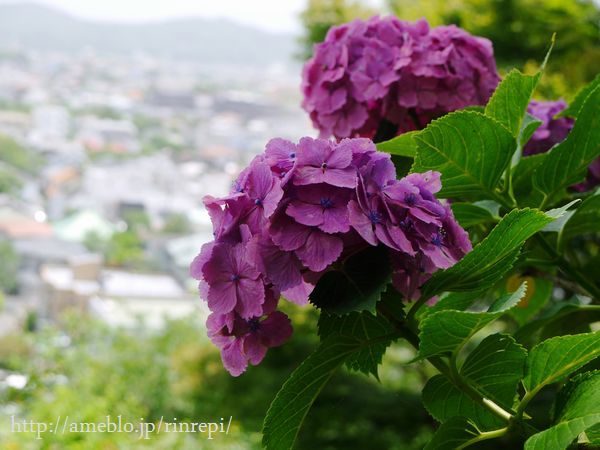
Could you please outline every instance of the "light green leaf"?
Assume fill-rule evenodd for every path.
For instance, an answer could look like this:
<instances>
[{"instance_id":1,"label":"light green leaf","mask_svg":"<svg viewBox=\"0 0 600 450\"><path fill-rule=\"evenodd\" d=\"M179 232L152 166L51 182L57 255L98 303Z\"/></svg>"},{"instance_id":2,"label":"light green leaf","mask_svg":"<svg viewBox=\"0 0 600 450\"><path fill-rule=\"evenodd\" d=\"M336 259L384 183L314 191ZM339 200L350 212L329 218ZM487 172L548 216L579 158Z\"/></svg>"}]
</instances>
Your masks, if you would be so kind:
<instances>
[{"instance_id":1,"label":"light green leaf","mask_svg":"<svg viewBox=\"0 0 600 450\"><path fill-rule=\"evenodd\" d=\"M460 261L451 268L436 272L428 282L422 288L423 295L429 297L443 291L482 291L493 285L503 277L513 265L520 251L521 246L527 239L540 230L547 224L559 217L563 212L549 214L534 209L523 209L512 211L504 217L488 236Z\"/></svg>"},{"instance_id":2,"label":"light green leaf","mask_svg":"<svg viewBox=\"0 0 600 450\"><path fill-rule=\"evenodd\" d=\"M560 117L569 117L576 118L584 102L590 93L600 85L600 74L598 74L594 80L579 90L574 99L570 102L569 106L558 115Z\"/></svg>"},{"instance_id":3,"label":"light green leaf","mask_svg":"<svg viewBox=\"0 0 600 450\"><path fill-rule=\"evenodd\" d=\"M463 228L469 227L483 223L487 223L496 221L496 219L489 210L475 204L471 203L456 202L451 204L452 210L456 219Z\"/></svg>"},{"instance_id":4,"label":"light green leaf","mask_svg":"<svg viewBox=\"0 0 600 450\"><path fill-rule=\"evenodd\" d=\"M543 122L538 119L530 114L526 114L523 120L521 128L518 139L519 147L521 149L525 146L533 134L542 123Z\"/></svg>"},{"instance_id":5,"label":"light green leaf","mask_svg":"<svg viewBox=\"0 0 600 450\"><path fill-rule=\"evenodd\" d=\"M417 154L412 171L419 172L434 170L441 172L443 186L438 195L443 198L493 199L497 196L495 190L504 170L509 163L516 146L515 139L508 130L494 120L479 113L468 111L458 111L447 115L430 123L426 128L413 137L418 146Z\"/></svg>"},{"instance_id":6,"label":"light green leaf","mask_svg":"<svg viewBox=\"0 0 600 450\"><path fill-rule=\"evenodd\" d=\"M545 386L560 381L564 378L600 355L600 332L555 337L542 342L532 349L527 360L525 377L522 384L528 393L535 393Z\"/></svg>"},{"instance_id":7,"label":"light green leaf","mask_svg":"<svg viewBox=\"0 0 600 450\"><path fill-rule=\"evenodd\" d=\"M600 422L600 413L585 416L561 422L550 428L532 436L526 441L524 450L561 450L566 449L577 436L589 428Z\"/></svg>"},{"instance_id":8,"label":"light green leaf","mask_svg":"<svg viewBox=\"0 0 600 450\"><path fill-rule=\"evenodd\" d=\"M318 332L321 340L325 340L330 336L336 334L355 337L362 341L366 341L388 334L393 333L394 329L388 321L380 317L374 315L368 312L353 312L344 316L330 315L322 312L318 322ZM346 360L346 364L350 369L363 372L367 374L372 373L377 379L377 369L387 348L390 344L391 340L378 342L365 347L348 356Z\"/></svg>"},{"instance_id":9,"label":"light green leaf","mask_svg":"<svg viewBox=\"0 0 600 450\"><path fill-rule=\"evenodd\" d=\"M390 154L414 158L417 152L417 145L413 137L419 132L415 131L407 132L395 137L390 140L382 142L376 144L377 149Z\"/></svg>"},{"instance_id":10,"label":"light green leaf","mask_svg":"<svg viewBox=\"0 0 600 450\"><path fill-rule=\"evenodd\" d=\"M517 391L517 385L522 376L527 352L508 335L494 334L483 340L468 356L460 371L461 376L481 394L507 410L511 410ZM443 375L436 375L428 381L423 391L423 403L427 410L436 420L443 422L455 416L469 417L480 429L489 429L502 426L504 422L477 403L457 388Z\"/></svg>"},{"instance_id":11,"label":"light green leaf","mask_svg":"<svg viewBox=\"0 0 600 450\"><path fill-rule=\"evenodd\" d=\"M578 375L574 377L564 386L558 394L556 399L554 416L558 422L562 421L569 420L591 414L600 414L600 371L590 371Z\"/></svg>"},{"instance_id":12,"label":"light green leaf","mask_svg":"<svg viewBox=\"0 0 600 450\"><path fill-rule=\"evenodd\" d=\"M600 156L600 85L588 95L582 106L574 126L567 138L550 151L547 156L533 173L533 186L544 195L544 205L552 205L563 196L567 187L584 179L589 165L596 157Z\"/></svg>"},{"instance_id":13,"label":"light green leaf","mask_svg":"<svg viewBox=\"0 0 600 450\"><path fill-rule=\"evenodd\" d=\"M418 358L426 358L437 355L457 353L468 340L479 330L501 316L517 304L525 294L527 284L523 283L514 293L500 297L495 303L491 305L487 312L477 312L446 310L436 312L427 316L421 323L419 335L420 341Z\"/></svg>"},{"instance_id":14,"label":"light green leaf","mask_svg":"<svg viewBox=\"0 0 600 450\"><path fill-rule=\"evenodd\" d=\"M541 76L541 72L531 76L526 75L513 68L498 86L487 105L485 111L486 115L492 117L501 123L510 131L513 136L517 137L521 129L521 125L526 113L527 107Z\"/></svg>"},{"instance_id":15,"label":"light green leaf","mask_svg":"<svg viewBox=\"0 0 600 450\"><path fill-rule=\"evenodd\" d=\"M441 425L434 435L430 442L425 446L424 450L450 450L448 449L458 450L463 449L472 444L478 441L479 431L474 424L465 418L461 417L454 417Z\"/></svg>"},{"instance_id":16,"label":"light green leaf","mask_svg":"<svg viewBox=\"0 0 600 450\"><path fill-rule=\"evenodd\" d=\"M450 310L463 311L469 308L475 301L481 297L481 292L454 292L446 294L432 306L423 308L420 310L423 311L421 318L423 318L427 315L444 310Z\"/></svg>"}]
</instances>

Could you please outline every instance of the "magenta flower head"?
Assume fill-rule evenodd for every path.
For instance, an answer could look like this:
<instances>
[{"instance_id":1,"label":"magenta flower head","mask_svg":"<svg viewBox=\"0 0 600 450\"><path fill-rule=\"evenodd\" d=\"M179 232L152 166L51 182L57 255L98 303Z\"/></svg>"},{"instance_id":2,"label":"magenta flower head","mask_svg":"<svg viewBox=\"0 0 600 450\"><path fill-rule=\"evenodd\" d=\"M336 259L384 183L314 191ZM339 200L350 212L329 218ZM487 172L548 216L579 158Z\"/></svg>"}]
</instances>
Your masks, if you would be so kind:
<instances>
[{"instance_id":1,"label":"magenta flower head","mask_svg":"<svg viewBox=\"0 0 600 450\"><path fill-rule=\"evenodd\" d=\"M442 26L431 29L426 21L408 22L392 17L375 17L366 21L358 20L330 29L324 42L316 45L314 55L304 66L302 88L304 98L302 104L322 137L334 136L340 138L361 136L373 138L385 127L386 139L405 131L423 128L433 119L452 111L472 105L485 105L499 81L491 43L488 39L473 36L456 26Z\"/></svg>"},{"instance_id":2,"label":"magenta flower head","mask_svg":"<svg viewBox=\"0 0 600 450\"><path fill-rule=\"evenodd\" d=\"M223 198L207 197L203 200L213 222L214 241L204 245L190 267L190 274L199 281L199 292L211 311L207 324L208 336L220 348L224 366L234 376L240 375L249 365L261 363L268 349L283 344L292 334L290 320L277 308L279 297L300 305L306 304L320 278L360 251L379 245L388 253L394 287L408 300L414 299L420 286L437 269L450 267L471 249L467 234L455 221L449 206L436 199L435 194L442 187L438 172L414 173L398 181L390 155L378 152L372 141L363 138L347 139L337 142L306 137L297 144L280 139L270 140L263 155L256 157L237 179L230 194Z\"/></svg>"},{"instance_id":3,"label":"magenta flower head","mask_svg":"<svg viewBox=\"0 0 600 450\"><path fill-rule=\"evenodd\" d=\"M567 104L564 100L560 99L556 101L542 101L532 100L528 106L528 113L542 122L523 149L523 153L525 156L548 152L552 147L566 139L574 124L574 119L567 117L557 117L558 114L567 108ZM598 158L589 165L586 180L571 187L574 190L581 192L587 191L592 189L600 184L600 158Z\"/></svg>"}]
</instances>

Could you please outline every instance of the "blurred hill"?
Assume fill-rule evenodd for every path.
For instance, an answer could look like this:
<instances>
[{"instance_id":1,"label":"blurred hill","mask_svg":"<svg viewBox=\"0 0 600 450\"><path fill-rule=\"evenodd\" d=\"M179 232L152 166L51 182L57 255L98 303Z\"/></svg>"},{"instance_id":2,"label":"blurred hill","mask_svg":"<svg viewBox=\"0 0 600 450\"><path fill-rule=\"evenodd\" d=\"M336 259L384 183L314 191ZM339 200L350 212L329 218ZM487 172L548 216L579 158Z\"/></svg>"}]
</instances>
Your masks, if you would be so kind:
<instances>
[{"instance_id":1,"label":"blurred hill","mask_svg":"<svg viewBox=\"0 0 600 450\"><path fill-rule=\"evenodd\" d=\"M237 61L246 64L262 64L274 62L289 62L294 52L295 40L292 35L271 33L222 19L186 18L138 24L95 22L77 18L57 10L34 3L20 3L18 4L0 4L0 41L4 44L18 43L31 48L42 50L78 51L86 47L91 47L98 51L125 53L140 51L159 56L196 60L208 63L216 63Z\"/></svg>"}]
</instances>

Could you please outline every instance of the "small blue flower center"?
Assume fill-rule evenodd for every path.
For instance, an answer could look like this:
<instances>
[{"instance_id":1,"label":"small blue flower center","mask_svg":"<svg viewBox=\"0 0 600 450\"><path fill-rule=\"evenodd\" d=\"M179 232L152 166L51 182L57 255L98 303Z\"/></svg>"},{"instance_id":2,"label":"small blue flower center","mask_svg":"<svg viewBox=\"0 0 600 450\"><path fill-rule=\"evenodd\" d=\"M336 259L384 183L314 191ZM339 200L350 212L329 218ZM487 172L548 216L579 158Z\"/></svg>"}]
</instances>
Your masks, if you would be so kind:
<instances>
[{"instance_id":1,"label":"small blue flower center","mask_svg":"<svg viewBox=\"0 0 600 450\"><path fill-rule=\"evenodd\" d=\"M262 200L260 199L256 199L254 202L254 204L258 206L262 205Z\"/></svg>"},{"instance_id":2,"label":"small blue flower center","mask_svg":"<svg viewBox=\"0 0 600 450\"><path fill-rule=\"evenodd\" d=\"M382 220L382 215L378 212L373 210L368 213L368 217L372 224L375 224L373 225L380 223Z\"/></svg>"},{"instance_id":3,"label":"small blue flower center","mask_svg":"<svg viewBox=\"0 0 600 450\"><path fill-rule=\"evenodd\" d=\"M333 202L330 198L324 197L320 199L320 205L325 209L329 209L333 207Z\"/></svg>"},{"instance_id":4,"label":"small blue flower center","mask_svg":"<svg viewBox=\"0 0 600 450\"><path fill-rule=\"evenodd\" d=\"M417 200L416 195L413 193L409 193L405 195L405 201L408 206L414 206Z\"/></svg>"},{"instance_id":5,"label":"small blue flower center","mask_svg":"<svg viewBox=\"0 0 600 450\"><path fill-rule=\"evenodd\" d=\"M248 320L247 323L249 327L251 332L255 332L259 330L260 326L260 323L259 318L255 317L253 318Z\"/></svg>"},{"instance_id":6,"label":"small blue flower center","mask_svg":"<svg viewBox=\"0 0 600 450\"><path fill-rule=\"evenodd\" d=\"M321 166L321 167L323 171L327 169L328 168L328 164L325 162L323 162Z\"/></svg>"},{"instance_id":7,"label":"small blue flower center","mask_svg":"<svg viewBox=\"0 0 600 450\"><path fill-rule=\"evenodd\" d=\"M434 245L438 247L441 247L443 238L442 234L438 232L432 237L431 242Z\"/></svg>"},{"instance_id":8,"label":"small blue flower center","mask_svg":"<svg viewBox=\"0 0 600 450\"><path fill-rule=\"evenodd\" d=\"M231 276L230 274L230 281L235 282L236 282L240 280L240 276L236 274L232 274Z\"/></svg>"},{"instance_id":9,"label":"small blue flower center","mask_svg":"<svg viewBox=\"0 0 600 450\"><path fill-rule=\"evenodd\" d=\"M413 224L411 220L407 218L408 219L403 220L399 223L400 227L404 230L409 230L413 225Z\"/></svg>"},{"instance_id":10,"label":"small blue flower center","mask_svg":"<svg viewBox=\"0 0 600 450\"><path fill-rule=\"evenodd\" d=\"M293 152L289 154L289 156L292 160L293 159L296 157L296 153L294 152Z\"/></svg>"}]
</instances>

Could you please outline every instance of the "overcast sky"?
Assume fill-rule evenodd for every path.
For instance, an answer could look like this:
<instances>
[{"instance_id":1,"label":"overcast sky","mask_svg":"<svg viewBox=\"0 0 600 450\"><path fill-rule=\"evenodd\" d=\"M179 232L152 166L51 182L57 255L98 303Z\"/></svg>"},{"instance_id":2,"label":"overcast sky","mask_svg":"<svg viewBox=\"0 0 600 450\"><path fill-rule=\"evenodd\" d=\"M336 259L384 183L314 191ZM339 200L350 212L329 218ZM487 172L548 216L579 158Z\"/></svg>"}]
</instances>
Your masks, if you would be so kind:
<instances>
[{"instance_id":1,"label":"overcast sky","mask_svg":"<svg viewBox=\"0 0 600 450\"><path fill-rule=\"evenodd\" d=\"M211 17L222 17L246 24L252 25L272 31L280 31L296 33L300 30L298 15L303 8L307 0L36 0L36 1L65 11L73 15L88 19L105 21L136 22L155 21L167 18L196 16ZM10 0L0 0L0 3L14 3L20 1ZM379 1L372 0L371 3Z\"/></svg>"}]
</instances>

